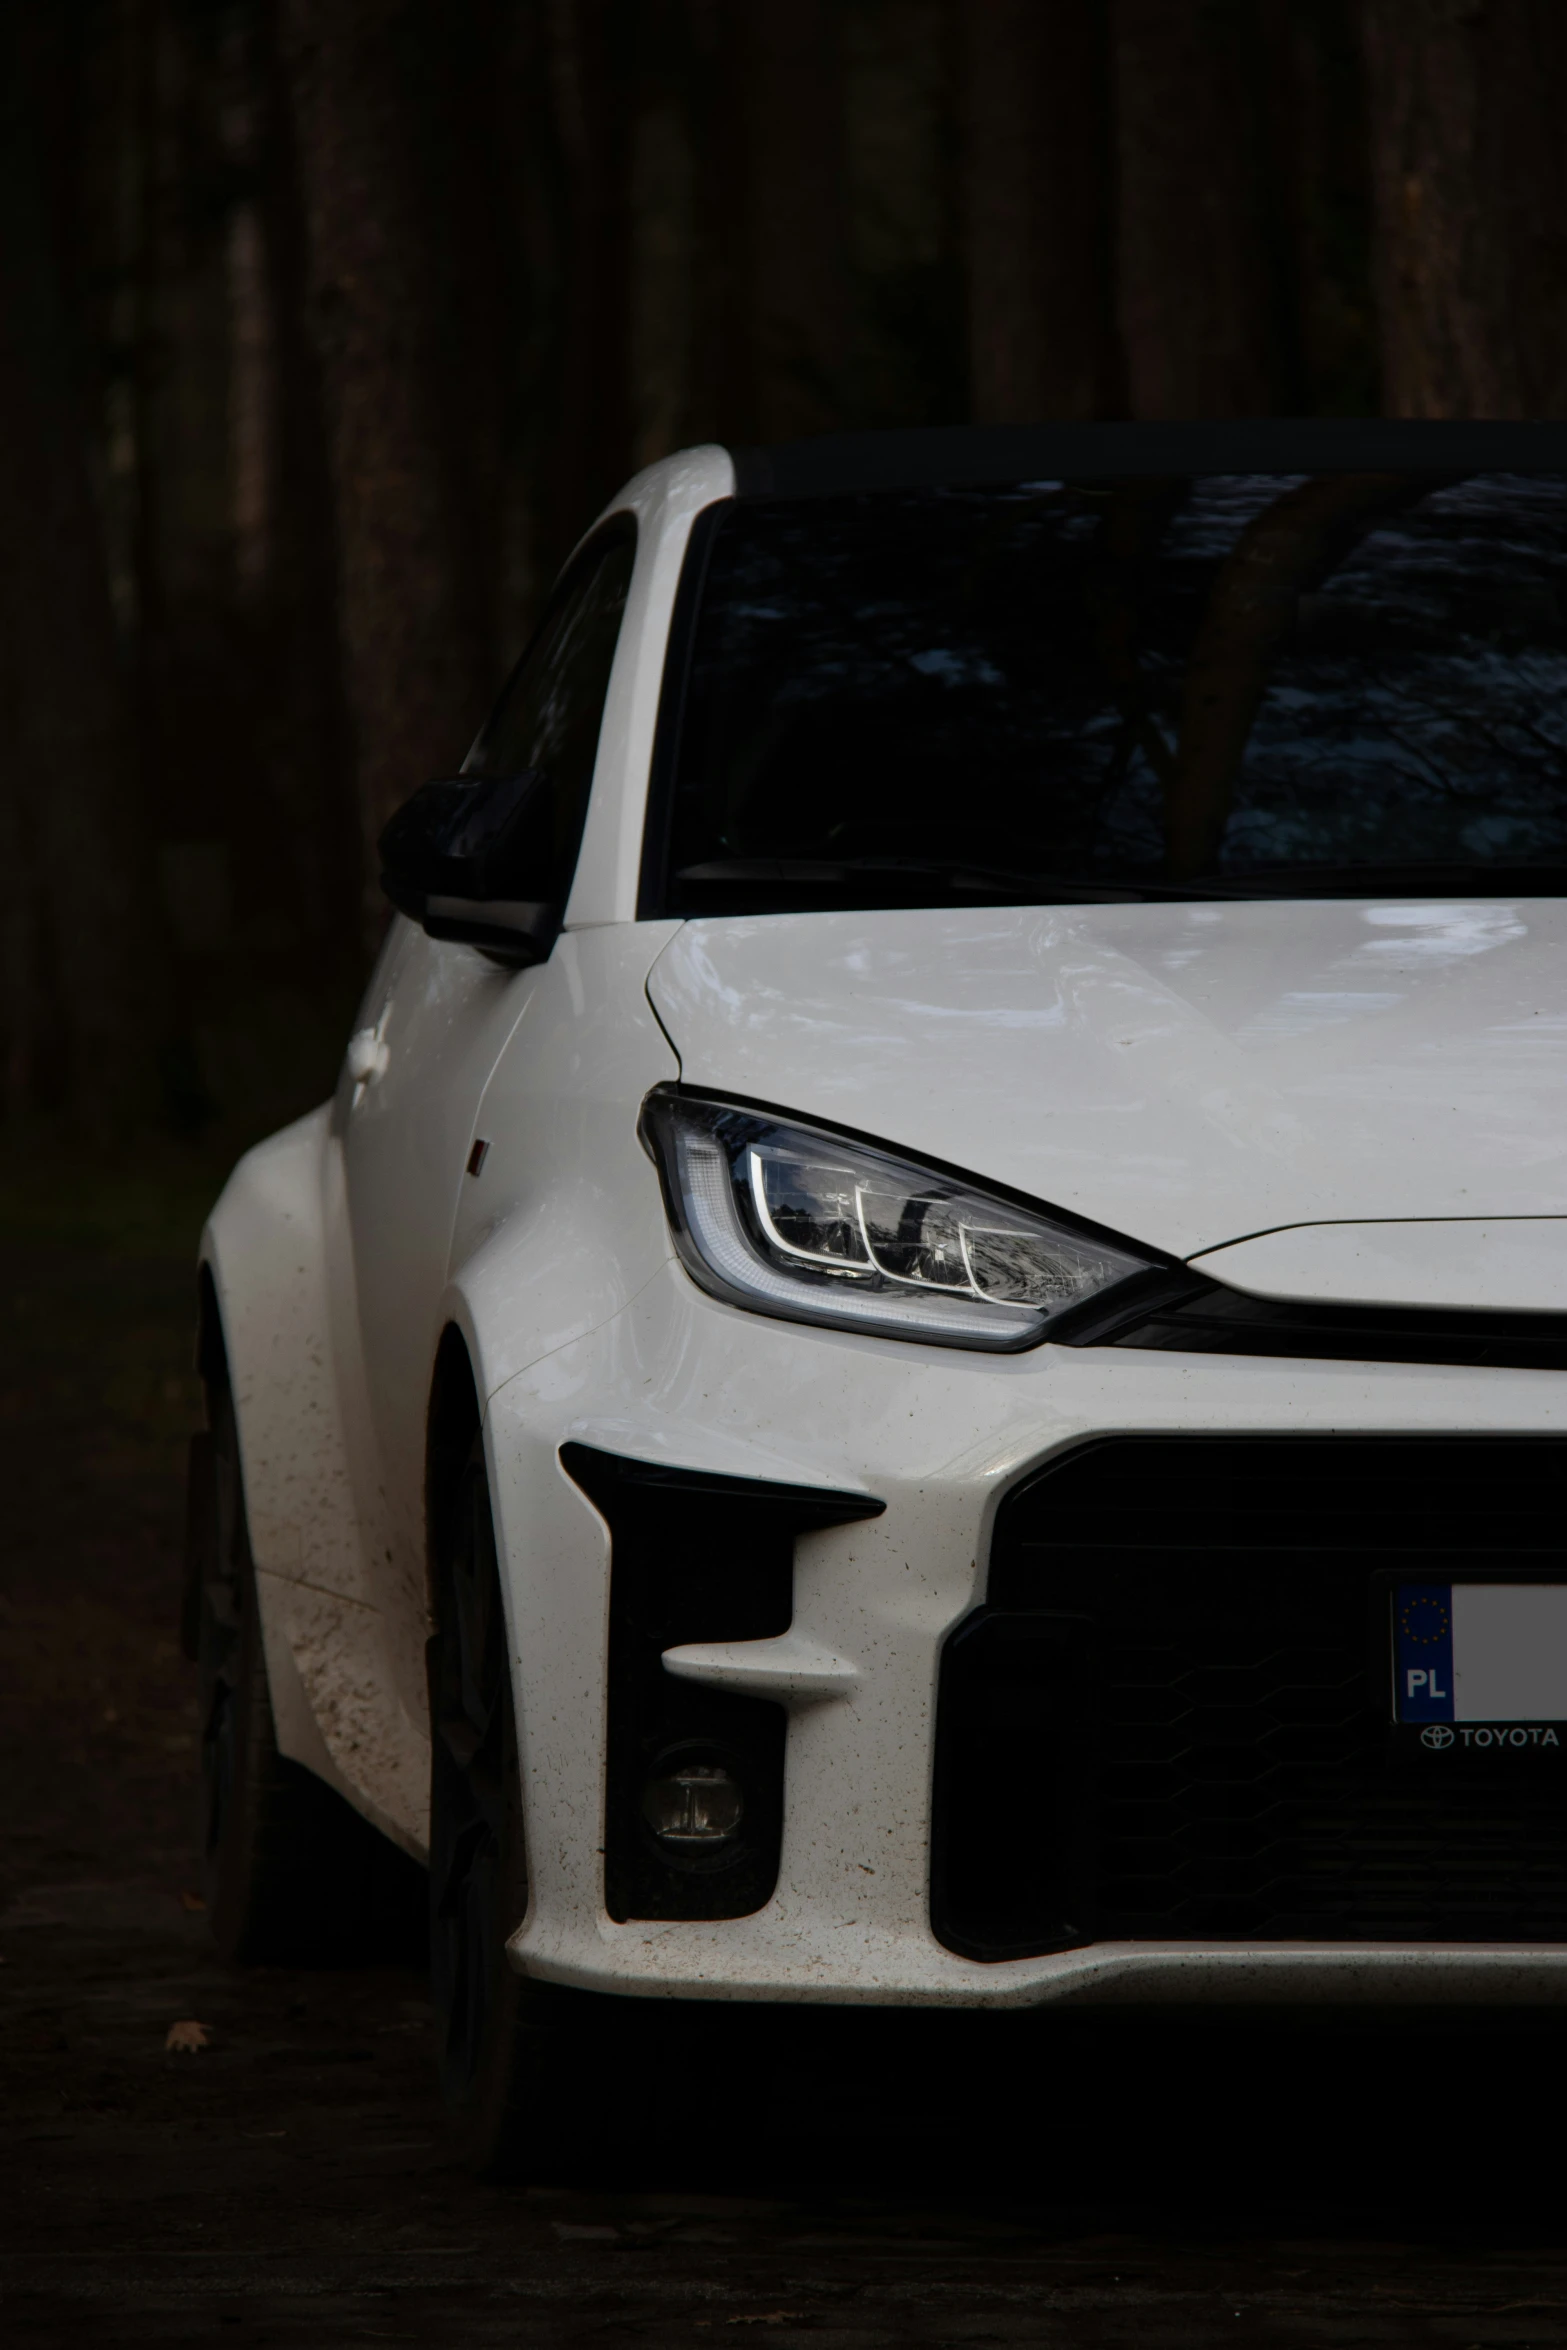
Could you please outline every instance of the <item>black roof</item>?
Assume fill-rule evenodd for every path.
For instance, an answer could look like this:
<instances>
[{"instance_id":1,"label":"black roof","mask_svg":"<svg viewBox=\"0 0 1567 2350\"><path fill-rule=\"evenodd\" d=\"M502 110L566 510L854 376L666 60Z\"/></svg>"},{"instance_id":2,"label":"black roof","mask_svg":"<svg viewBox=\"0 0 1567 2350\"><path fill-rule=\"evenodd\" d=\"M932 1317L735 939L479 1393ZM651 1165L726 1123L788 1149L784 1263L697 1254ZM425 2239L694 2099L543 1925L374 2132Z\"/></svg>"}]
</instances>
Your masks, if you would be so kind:
<instances>
[{"instance_id":1,"label":"black roof","mask_svg":"<svg viewBox=\"0 0 1567 2350\"><path fill-rule=\"evenodd\" d=\"M1023 427L959 427L837 434L733 452L737 497L756 498L1152 474L1426 471L1442 474L1500 471L1567 471L1567 423L1322 419L1257 419L1191 423L1069 423Z\"/></svg>"}]
</instances>

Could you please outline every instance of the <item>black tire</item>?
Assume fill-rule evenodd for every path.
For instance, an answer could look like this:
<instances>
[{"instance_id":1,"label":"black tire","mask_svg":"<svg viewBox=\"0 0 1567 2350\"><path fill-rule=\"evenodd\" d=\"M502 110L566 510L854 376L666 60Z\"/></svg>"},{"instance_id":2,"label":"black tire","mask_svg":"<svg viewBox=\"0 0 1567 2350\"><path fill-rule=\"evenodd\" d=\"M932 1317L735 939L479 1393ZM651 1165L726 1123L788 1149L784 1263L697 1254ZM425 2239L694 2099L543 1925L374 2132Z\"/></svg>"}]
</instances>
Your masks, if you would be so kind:
<instances>
[{"instance_id":1,"label":"black tire","mask_svg":"<svg viewBox=\"0 0 1567 2350\"><path fill-rule=\"evenodd\" d=\"M476 1437L436 1540L435 1632L427 1648L432 1740L430 1906L430 1969L441 2089L457 2159L487 2177L567 2176L601 2168L606 2153L604 2075L629 2003L524 1978L509 1964L505 1945L527 1911L528 1885L509 1652L482 1443Z\"/></svg>"},{"instance_id":2,"label":"black tire","mask_svg":"<svg viewBox=\"0 0 1567 2350\"><path fill-rule=\"evenodd\" d=\"M361 1956L407 1957L422 1895L419 1871L320 1779L277 1751L232 1401L226 1385L212 1393L210 1442L191 1447L191 1580L186 1613L195 1635L202 1726L201 1775L204 1887L211 1930L223 1955L240 1962L338 1963Z\"/></svg>"}]
</instances>

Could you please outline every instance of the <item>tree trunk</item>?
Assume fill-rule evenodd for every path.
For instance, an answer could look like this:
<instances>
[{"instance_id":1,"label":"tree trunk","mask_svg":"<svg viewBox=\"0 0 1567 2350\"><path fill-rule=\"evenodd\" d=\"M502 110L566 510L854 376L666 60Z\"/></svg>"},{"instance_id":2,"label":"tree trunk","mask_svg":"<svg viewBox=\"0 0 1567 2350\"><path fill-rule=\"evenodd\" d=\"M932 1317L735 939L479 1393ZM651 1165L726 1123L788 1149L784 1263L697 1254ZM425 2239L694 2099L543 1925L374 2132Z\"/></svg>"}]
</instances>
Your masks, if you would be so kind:
<instances>
[{"instance_id":1,"label":"tree trunk","mask_svg":"<svg viewBox=\"0 0 1567 2350\"><path fill-rule=\"evenodd\" d=\"M1276 268L1253 13L1240 0L1114 0L1114 87L1117 118L1119 313L1131 413L1142 418L1219 417L1267 413L1274 407L1279 383Z\"/></svg>"},{"instance_id":2,"label":"tree trunk","mask_svg":"<svg viewBox=\"0 0 1567 2350\"><path fill-rule=\"evenodd\" d=\"M640 0L635 19L635 91L629 135L628 260L629 373L633 464L648 464L679 448L687 438L691 402L695 319L696 165L690 122L686 13L679 0Z\"/></svg>"},{"instance_id":3,"label":"tree trunk","mask_svg":"<svg viewBox=\"0 0 1567 2350\"><path fill-rule=\"evenodd\" d=\"M1025 423L1043 418L1091 418L1116 406L1109 211L1108 59L1103 10L1094 0L970 0L960 14L972 414L981 423Z\"/></svg>"},{"instance_id":4,"label":"tree trunk","mask_svg":"<svg viewBox=\"0 0 1567 2350\"><path fill-rule=\"evenodd\" d=\"M1429 484L1408 474L1325 474L1291 488L1251 520L1220 568L1204 604L1183 681L1179 737L1173 761L1164 773L1167 870L1177 880L1206 870L1217 855L1253 724L1267 689L1270 659L1294 626L1300 596L1323 583L1369 531L1421 498Z\"/></svg>"},{"instance_id":5,"label":"tree trunk","mask_svg":"<svg viewBox=\"0 0 1567 2350\"><path fill-rule=\"evenodd\" d=\"M161 958L150 918L146 849L134 799L134 769L108 589L103 532L91 489L60 217L51 184L80 23L58 0L13 0L0 15L0 548L0 772L8 799L7 846L35 875L36 906L12 909L10 961L30 961L40 930L65 1046L63 1071L34 1066L38 1033L13 1035L9 1056L12 1105L60 1100L86 1130L103 1132L158 1112L158 1055L163 1036ZM36 966L22 979L22 1001L37 997Z\"/></svg>"},{"instance_id":6,"label":"tree trunk","mask_svg":"<svg viewBox=\"0 0 1567 2350\"><path fill-rule=\"evenodd\" d=\"M1268 89L1267 144L1278 201L1272 209L1283 238L1274 283L1286 293L1281 319L1283 402L1289 413L1365 415L1378 413L1380 374L1370 273L1371 193L1358 0L1263 0L1261 21Z\"/></svg>"},{"instance_id":7,"label":"tree trunk","mask_svg":"<svg viewBox=\"0 0 1567 2350\"><path fill-rule=\"evenodd\" d=\"M1375 272L1380 310L1385 407L1392 414L1433 417L1561 415L1567 402L1567 325L1561 298L1567 263L1567 162L1561 129L1567 105L1567 17L1558 0L1491 0L1484 6L1454 7L1449 0L1365 0L1364 20L1375 203Z\"/></svg>"},{"instance_id":8,"label":"tree trunk","mask_svg":"<svg viewBox=\"0 0 1567 2350\"><path fill-rule=\"evenodd\" d=\"M842 72L837 11L832 0L747 0L743 60L749 191L748 305L756 359L758 428L765 441L827 430L845 421L849 320Z\"/></svg>"},{"instance_id":9,"label":"tree trunk","mask_svg":"<svg viewBox=\"0 0 1567 2350\"><path fill-rule=\"evenodd\" d=\"M282 0L281 22L303 196L312 320L320 357L337 537L345 696L352 733L365 860L367 929L379 928L375 843L388 815L429 775L456 767L481 716L492 681L485 579L461 463L463 387L443 298L443 222L429 182L441 24L410 0Z\"/></svg>"},{"instance_id":10,"label":"tree trunk","mask_svg":"<svg viewBox=\"0 0 1567 2350\"><path fill-rule=\"evenodd\" d=\"M558 562L582 528L586 489L563 488L561 374L570 244L555 105L554 0L467 0L471 15L455 138L464 159L467 208L461 241L469 261L463 299L470 336L466 366L483 377L481 495L493 589L492 640L503 672L536 618Z\"/></svg>"},{"instance_id":11,"label":"tree trunk","mask_svg":"<svg viewBox=\"0 0 1567 2350\"><path fill-rule=\"evenodd\" d=\"M319 357L307 320L308 271L299 168L274 5L264 8L256 39L256 211L262 243L258 299L266 320L258 334L268 354L261 423L265 509L256 534L266 567L260 594L262 629L259 744L270 821L278 830L287 890L314 970L332 977L357 961L362 862L341 660L334 499Z\"/></svg>"},{"instance_id":12,"label":"tree trunk","mask_svg":"<svg viewBox=\"0 0 1567 2350\"><path fill-rule=\"evenodd\" d=\"M745 303L747 289L748 185L745 124L740 99L739 35L734 9L723 0L685 0L688 123L693 162L693 207L691 373L686 431L693 442L712 440L753 441L759 437L755 367Z\"/></svg>"},{"instance_id":13,"label":"tree trunk","mask_svg":"<svg viewBox=\"0 0 1567 2350\"><path fill-rule=\"evenodd\" d=\"M849 418L850 294L841 25L831 0L690 0L696 98L697 209L703 266L694 404L708 431L732 442L783 439L842 426Z\"/></svg>"},{"instance_id":14,"label":"tree trunk","mask_svg":"<svg viewBox=\"0 0 1567 2350\"><path fill-rule=\"evenodd\" d=\"M554 490L553 540L556 560L565 554L631 470L629 202L631 157L630 30L618 0L551 0L551 59L557 133L563 165L566 222L558 435L549 470Z\"/></svg>"}]
</instances>

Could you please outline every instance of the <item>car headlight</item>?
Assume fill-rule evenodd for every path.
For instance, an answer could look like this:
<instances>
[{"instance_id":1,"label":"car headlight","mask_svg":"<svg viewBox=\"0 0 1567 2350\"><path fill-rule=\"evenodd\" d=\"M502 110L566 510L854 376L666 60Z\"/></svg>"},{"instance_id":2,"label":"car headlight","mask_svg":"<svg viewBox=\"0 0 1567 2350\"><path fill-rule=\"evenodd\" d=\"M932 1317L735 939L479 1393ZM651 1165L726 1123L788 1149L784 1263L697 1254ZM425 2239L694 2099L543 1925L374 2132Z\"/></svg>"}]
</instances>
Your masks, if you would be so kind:
<instances>
[{"instance_id":1,"label":"car headlight","mask_svg":"<svg viewBox=\"0 0 1567 2350\"><path fill-rule=\"evenodd\" d=\"M965 1347L1011 1352L1037 1343L1069 1312L1159 1263L963 1181L840 1134L751 1109L659 1088L644 1105L642 1133L660 1170L675 1243L688 1270L707 1291L753 1310L847 1329Z\"/></svg>"}]
</instances>

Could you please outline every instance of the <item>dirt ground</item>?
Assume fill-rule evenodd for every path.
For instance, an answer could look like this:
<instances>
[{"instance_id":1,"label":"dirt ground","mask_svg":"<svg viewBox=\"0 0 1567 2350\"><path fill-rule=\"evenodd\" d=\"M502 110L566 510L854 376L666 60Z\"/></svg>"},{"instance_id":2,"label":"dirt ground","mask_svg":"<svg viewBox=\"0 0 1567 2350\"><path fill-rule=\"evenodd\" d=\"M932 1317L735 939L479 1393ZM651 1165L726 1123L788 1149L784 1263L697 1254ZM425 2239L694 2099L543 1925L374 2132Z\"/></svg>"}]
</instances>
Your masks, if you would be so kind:
<instances>
[{"instance_id":1,"label":"dirt ground","mask_svg":"<svg viewBox=\"0 0 1567 2350\"><path fill-rule=\"evenodd\" d=\"M0 1170L0 1799L0 2322L7 2343L536 2345L820 2338L835 2345L1538 2344L1567 2342L1563 2153L1567 2044L1544 2020L1259 2019L1228 2026L1191 2018L663 2013L594 2176L551 2175L548 2113L538 2116L546 2184L511 2192L476 2186L449 2166L433 2097L425 1985L411 1966L315 1974L224 1967L194 1901L194 1688L175 1641L182 1447L198 1401L188 1366L191 1243L212 1170L199 1162L84 1169L48 1158ZM165 2049L175 2022L204 2025L207 2045L190 2054Z\"/></svg>"}]
</instances>

